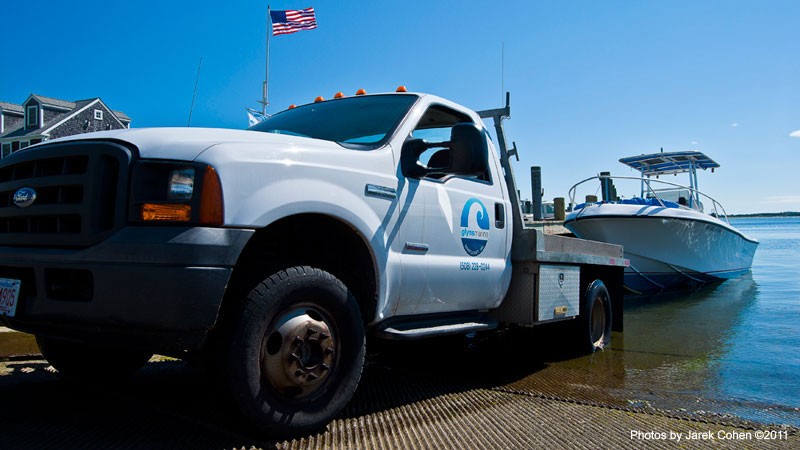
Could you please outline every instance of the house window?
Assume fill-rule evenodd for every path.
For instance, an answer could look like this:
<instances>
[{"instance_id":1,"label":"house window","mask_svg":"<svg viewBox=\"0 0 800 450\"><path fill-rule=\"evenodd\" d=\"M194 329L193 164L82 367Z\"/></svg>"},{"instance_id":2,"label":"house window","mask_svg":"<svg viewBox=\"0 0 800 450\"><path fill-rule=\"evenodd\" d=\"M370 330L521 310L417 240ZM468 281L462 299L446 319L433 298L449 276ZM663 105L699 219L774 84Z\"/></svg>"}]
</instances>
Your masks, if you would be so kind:
<instances>
[{"instance_id":1,"label":"house window","mask_svg":"<svg viewBox=\"0 0 800 450\"><path fill-rule=\"evenodd\" d=\"M26 124L28 127L32 126L36 126L38 123L38 110L39 110L38 106L34 105L35 106L27 106L27 113Z\"/></svg>"},{"instance_id":2,"label":"house window","mask_svg":"<svg viewBox=\"0 0 800 450\"><path fill-rule=\"evenodd\" d=\"M30 141L30 145L34 145L39 143L42 142L42 139L40 139L36 138L38 139L33 139Z\"/></svg>"},{"instance_id":3,"label":"house window","mask_svg":"<svg viewBox=\"0 0 800 450\"><path fill-rule=\"evenodd\" d=\"M3 143L2 146L2 157L4 158L11 154L11 144L9 143Z\"/></svg>"},{"instance_id":4,"label":"house window","mask_svg":"<svg viewBox=\"0 0 800 450\"><path fill-rule=\"evenodd\" d=\"M25 148L29 146L29 142L27 141L23 141L21 142L20 143L20 150Z\"/></svg>"},{"instance_id":5,"label":"house window","mask_svg":"<svg viewBox=\"0 0 800 450\"><path fill-rule=\"evenodd\" d=\"M103 120L103 111L101 110L96 110L98 109L94 110L94 119L99 120Z\"/></svg>"}]
</instances>

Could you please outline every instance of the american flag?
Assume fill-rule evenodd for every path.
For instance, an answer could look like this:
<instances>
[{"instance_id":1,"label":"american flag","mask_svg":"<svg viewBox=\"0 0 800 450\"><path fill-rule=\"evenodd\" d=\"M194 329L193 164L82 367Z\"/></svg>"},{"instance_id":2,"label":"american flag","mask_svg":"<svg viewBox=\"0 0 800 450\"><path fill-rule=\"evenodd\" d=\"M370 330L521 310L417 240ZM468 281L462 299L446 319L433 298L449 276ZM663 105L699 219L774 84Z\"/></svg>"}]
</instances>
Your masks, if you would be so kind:
<instances>
[{"instance_id":1,"label":"american flag","mask_svg":"<svg viewBox=\"0 0 800 450\"><path fill-rule=\"evenodd\" d=\"M272 23L273 36L284 34L288 34L304 30L309 30L317 28L317 24L315 16L315 12L313 7L300 10L292 10L270 11Z\"/></svg>"}]
</instances>

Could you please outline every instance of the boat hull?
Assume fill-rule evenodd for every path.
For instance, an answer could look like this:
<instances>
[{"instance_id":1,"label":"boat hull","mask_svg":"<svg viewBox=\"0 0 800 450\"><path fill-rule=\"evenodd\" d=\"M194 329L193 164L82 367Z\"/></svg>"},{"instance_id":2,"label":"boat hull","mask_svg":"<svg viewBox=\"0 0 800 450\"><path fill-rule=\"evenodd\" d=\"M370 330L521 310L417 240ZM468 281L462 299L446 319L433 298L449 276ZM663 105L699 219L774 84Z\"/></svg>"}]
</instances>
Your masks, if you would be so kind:
<instances>
[{"instance_id":1,"label":"boat hull","mask_svg":"<svg viewBox=\"0 0 800 450\"><path fill-rule=\"evenodd\" d=\"M631 263L625 274L625 284L631 291L645 293L677 289L721 281L739 276L749 271L758 242L717 218L692 210L635 205L611 204L601 204L588 206L569 215L564 225L578 237L622 245L625 256Z\"/></svg>"}]
</instances>

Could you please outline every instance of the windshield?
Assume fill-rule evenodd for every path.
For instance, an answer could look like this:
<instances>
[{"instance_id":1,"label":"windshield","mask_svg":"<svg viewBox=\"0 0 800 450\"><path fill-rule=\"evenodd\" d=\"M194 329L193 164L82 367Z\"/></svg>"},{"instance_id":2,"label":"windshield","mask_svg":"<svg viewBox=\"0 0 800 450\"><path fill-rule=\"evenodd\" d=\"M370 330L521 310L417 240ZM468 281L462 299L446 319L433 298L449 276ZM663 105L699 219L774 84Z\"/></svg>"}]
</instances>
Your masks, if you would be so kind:
<instances>
[{"instance_id":1,"label":"windshield","mask_svg":"<svg viewBox=\"0 0 800 450\"><path fill-rule=\"evenodd\" d=\"M308 137L336 142L348 148L361 149L371 149L382 145L398 125L417 98L417 95L405 95L392 94L388 95L359 96L326 101L302 106L281 112L250 128L250 130L272 133Z\"/></svg>"}]
</instances>

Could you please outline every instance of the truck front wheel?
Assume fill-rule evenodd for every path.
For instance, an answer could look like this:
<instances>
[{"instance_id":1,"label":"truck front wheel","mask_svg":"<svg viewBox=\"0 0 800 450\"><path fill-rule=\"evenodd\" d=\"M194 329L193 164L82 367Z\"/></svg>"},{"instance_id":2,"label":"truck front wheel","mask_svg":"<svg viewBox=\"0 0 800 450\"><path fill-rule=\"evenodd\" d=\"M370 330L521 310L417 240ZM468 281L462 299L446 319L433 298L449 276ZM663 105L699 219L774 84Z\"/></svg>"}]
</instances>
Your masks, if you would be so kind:
<instances>
[{"instance_id":1,"label":"truck front wheel","mask_svg":"<svg viewBox=\"0 0 800 450\"><path fill-rule=\"evenodd\" d=\"M244 416L260 429L274 435L288 435L312 431L325 425L347 404L357 387L364 363L365 333L356 299L343 283L327 272L312 267L293 267L274 274L255 287L244 300L233 335L227 362L228 385L235 402Z\"/></svg>"},{"instance_id":2,"label":"truck front wheel","mask_svg":"<svg viewBox=\"0 0 800 450\"><path fill-rule=\"evenodd\" d=\"M604 283L600 280L594 280L586 289L584 301L584 310L582 315L581 326L583 328L585 347L588 351L593 352L602 349L609 344L611 340L612 312L609 292Z\"/></svg>"}]
</instances>

